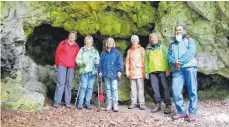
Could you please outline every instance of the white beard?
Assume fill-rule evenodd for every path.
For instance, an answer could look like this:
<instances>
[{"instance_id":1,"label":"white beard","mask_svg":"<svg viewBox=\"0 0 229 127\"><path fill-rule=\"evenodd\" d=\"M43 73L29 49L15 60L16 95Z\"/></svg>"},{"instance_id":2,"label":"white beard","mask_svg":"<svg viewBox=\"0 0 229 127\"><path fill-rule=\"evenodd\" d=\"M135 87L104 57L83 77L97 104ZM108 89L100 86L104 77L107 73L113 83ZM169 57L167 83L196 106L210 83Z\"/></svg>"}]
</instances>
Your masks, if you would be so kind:
<instances>
[{"instance_id":1,"label":"white beard","mask_svg":"<svg viewBox=\"0 0 229 127\"><path fill-rule=\"evenodd\" d=\"M176 39L178 42L182 42L182 35L180 34L178 35L176 35Z\"/></svg>"}]
</instances>

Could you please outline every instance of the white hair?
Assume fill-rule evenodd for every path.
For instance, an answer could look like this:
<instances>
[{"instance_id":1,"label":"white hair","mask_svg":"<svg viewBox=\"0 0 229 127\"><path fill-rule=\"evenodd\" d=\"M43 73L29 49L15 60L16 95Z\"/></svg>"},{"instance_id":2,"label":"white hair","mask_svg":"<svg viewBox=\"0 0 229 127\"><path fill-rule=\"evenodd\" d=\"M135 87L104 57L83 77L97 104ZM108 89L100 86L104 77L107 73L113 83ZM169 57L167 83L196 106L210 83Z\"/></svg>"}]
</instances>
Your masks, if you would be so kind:
<instances>
[{"instance_id":1,"label":"white hair","mask_svg":"<svg viewBox=\"0 0 229 127\"><path fill-rule=\"evenodd\" d=\"M92 36L86 36L84 40L85 43L86 41L87 40L91 40L93 42L94 41Z\"/></svg>"},{"instance_id":2,"label":"white hair","mask_svg":"<svg viewBox=\"0 0 229 127\"><path fill-rule=\"evenodd\" d=\"M135 41L134 40L138 42L140 41L138 36L136 35L132 35L131 38L131 42Z\"/></svg>"}]
</instances>

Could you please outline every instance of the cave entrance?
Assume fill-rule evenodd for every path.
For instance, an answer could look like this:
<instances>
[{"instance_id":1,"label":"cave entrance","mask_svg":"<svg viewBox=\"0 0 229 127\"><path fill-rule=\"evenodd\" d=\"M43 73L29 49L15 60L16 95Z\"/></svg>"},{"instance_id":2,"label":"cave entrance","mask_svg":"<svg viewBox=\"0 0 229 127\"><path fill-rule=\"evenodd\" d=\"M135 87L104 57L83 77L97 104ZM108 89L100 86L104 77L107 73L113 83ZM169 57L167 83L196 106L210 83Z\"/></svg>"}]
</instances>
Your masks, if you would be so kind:
<instances>
[{"instance_id":1,"label":"cave entrance","mask_svg":"<svg viewBox=\"0 0 229 127\"><path fill-rule=\"evenodd\" d=\"M55 63L55 52L59 42L67 38L68 36L68 31L67 31L62 28L52 27L51 25L47 24L42 24L41 26L35 27L33 33L29 36L27 41L26 44L26 55L27 55L35 61L36 63L44 66L45 65L54 65Z\"/></svg>"},{"instance_id":2,"label":"cave entrance","mask_svg":"<svg viewBox=\"0 0 229 127\"><path fill-rule=\"evenodd\" d=\"M60 28L54 27L48 24L42 24L42 25L35 27L34 30L29 36L26 43L26 55L30 57L35 63L42 66L49 65L53 66L55 63L55 52L58 45L61 41L67 39L69 32L62 28ZM53 79L54 77L49 77L51 78L41 82L46 85L48 89L47 96L49 98L53 100L55 92L56 86L56 84ZM101 52L103 48L102 39L98 34L94 34L96 35L92 35L94 40L94 45L96 49L100 52ZM76 41L80 47L84 47L84 40L85 36L84 36L79 33L77 35L77 39ZM75 89L73 89L73 93L75 93ZM75 95L73 95L72 100L73 102L73 99Z\"/></svg>"}]
</instances>

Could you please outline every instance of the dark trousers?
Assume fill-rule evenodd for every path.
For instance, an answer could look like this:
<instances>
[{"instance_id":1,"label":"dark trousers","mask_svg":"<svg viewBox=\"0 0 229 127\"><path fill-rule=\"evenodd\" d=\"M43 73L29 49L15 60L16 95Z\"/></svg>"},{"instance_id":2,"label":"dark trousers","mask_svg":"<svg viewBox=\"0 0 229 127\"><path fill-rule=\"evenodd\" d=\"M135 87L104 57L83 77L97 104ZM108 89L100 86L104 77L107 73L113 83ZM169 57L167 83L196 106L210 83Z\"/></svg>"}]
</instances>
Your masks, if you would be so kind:
<instances>
[{"instance_id":1,"label":"dark trousers","mask_svg":"<svg viewBox=\"0 0 229 127\"><path fill-rule=\"evenodd\" d=\"M164 96L163 94L164 99L163 99L166 105L171 105L170 94L169 92L168 81L167 81L165 72L154 72L150 74L151 85L153 89L154 94L153 97L154 95L155 104L160 103L161 103L162 99L160 91L160 81L161 83L162 87L163 85L163 90L164 94L163 92Z\"/></svg>"}]
</instances>

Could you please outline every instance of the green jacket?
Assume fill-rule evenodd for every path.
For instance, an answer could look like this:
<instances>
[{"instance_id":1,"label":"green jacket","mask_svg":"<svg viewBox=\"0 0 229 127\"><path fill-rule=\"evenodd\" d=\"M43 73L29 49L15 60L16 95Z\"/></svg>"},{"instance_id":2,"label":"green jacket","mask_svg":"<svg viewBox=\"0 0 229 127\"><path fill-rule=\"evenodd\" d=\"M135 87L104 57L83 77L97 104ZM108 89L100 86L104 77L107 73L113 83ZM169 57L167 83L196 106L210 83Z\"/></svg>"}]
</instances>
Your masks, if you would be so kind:
<instances>
[{"instance_id":1,"label":"green jacket","mask_svg":"<svg viewBox=\"0 0 229 127\"><path fill-rule=\"evenodd\" d=\"M81 48L78 53L76 58L76 62L79 68L80 74L91 72L93 73L91 74L97 74L97 71L98 69L96 65L96 61L100 61L100 59L98 51L93 47L89 49L84 46L84 47ZM88 62L87 63L87 65L84 64L84 61Z\"/></svg>"},{"instance_id":2,"label":"green jacket","mask_svg":"<svg viewBox=\"0 0 229 127\"><path fill-rule=\"evenodd\" d=\"M164 71L169 71L170 69L167 57L168 50L166 46L164 46L166 45L159 42L158 43L154 48L153 48L150 43L146 48L146 52L144 60L145 72L146 75L148 75L153 72L159 71L166 72Z\"/></svg>"}]
</instances>

